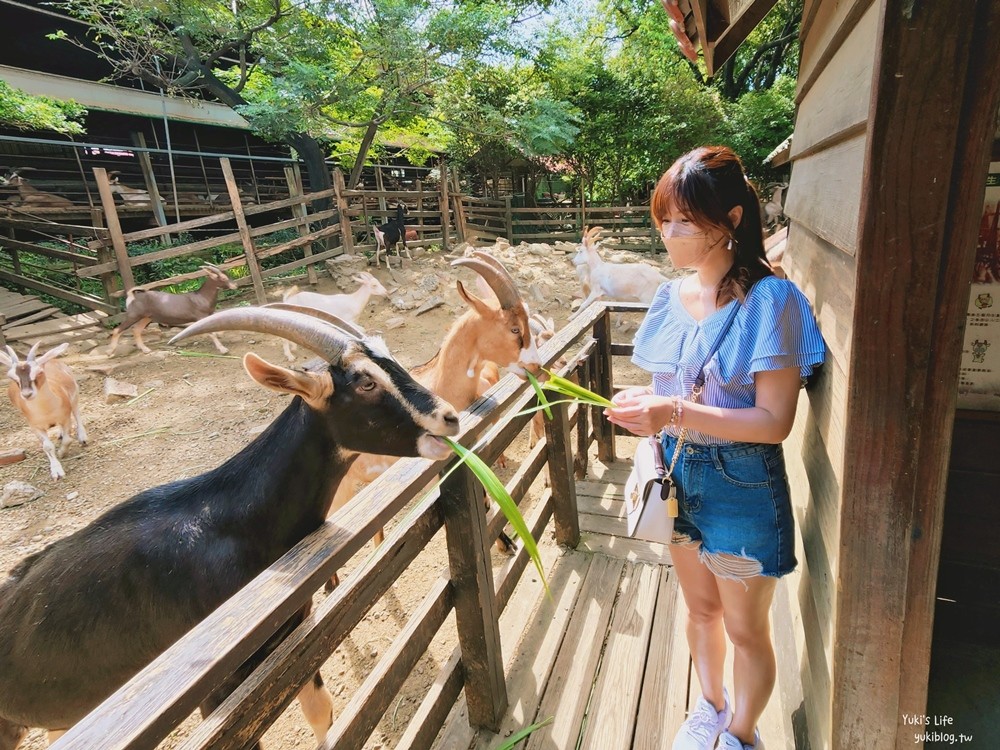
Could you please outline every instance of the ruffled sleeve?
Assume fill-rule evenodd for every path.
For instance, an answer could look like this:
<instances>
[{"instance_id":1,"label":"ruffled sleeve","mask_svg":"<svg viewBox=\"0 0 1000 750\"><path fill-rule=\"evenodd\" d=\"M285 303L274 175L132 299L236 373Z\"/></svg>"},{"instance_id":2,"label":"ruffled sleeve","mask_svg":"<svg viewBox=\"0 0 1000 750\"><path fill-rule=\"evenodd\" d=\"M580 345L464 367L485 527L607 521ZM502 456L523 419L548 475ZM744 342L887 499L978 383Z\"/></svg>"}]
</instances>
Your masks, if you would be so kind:
<instances>
[{"instance_id":1,"label":"ruffled sleeve","mask_svg":"<svg viewBox=\"0 0 1000 750\"><path fill-rule=\"evenodd\" d=\"M654 297L648 311L634 337L632 362L648 372L673 371L681 360L681 353L693 332L691 326L686 326L672 314L672 295L677 293L679 278L660 285Z\"/></svg>"},{"instance_id":2,"label":"ruffled sleeve","mask_svg":"<svg viewBox=\"0 0 1000 750\"><path fill-rule=\"evenodd\" d=\"M792 281L775 277L766 277L754 285L734 325L736 335L728 337L720 349L718 360L719 373L725 382L736 382L743 385L752 385L754 373L798 366L802 378L806 378L825 360L826 347L807 299Z\"/></svg>"}]
</instances>

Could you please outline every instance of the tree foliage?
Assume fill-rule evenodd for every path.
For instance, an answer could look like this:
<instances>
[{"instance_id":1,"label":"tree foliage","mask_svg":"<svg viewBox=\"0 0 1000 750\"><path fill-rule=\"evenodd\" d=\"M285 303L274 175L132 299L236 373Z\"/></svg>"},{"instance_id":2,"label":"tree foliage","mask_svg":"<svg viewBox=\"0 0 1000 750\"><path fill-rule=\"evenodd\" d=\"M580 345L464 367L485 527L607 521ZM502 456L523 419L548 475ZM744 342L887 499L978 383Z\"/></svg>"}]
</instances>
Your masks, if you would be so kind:
<instances>
[{"instance_id":1,"label":"tree foliage","mask_svg":"<svg viewBox=\"0 0 1000 750\"><path fill-rule=\"evenodd\" d=\"M82 121L86 114L86 109L72 101L63 101L40 96L31 95L0 80L0 126L8 127L20 130L48 130L70 135L84 133Z\"/></svg>"}]
</instances>

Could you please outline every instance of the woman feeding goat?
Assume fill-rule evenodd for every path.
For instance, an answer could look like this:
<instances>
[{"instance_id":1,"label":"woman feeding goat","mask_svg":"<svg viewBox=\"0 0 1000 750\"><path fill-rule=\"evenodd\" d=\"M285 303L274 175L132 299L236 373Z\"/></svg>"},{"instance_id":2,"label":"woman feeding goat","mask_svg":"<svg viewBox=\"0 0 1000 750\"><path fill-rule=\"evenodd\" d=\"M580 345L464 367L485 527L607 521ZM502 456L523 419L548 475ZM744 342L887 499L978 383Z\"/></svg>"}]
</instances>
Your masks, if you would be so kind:
<instances>
[{"instance_id":1,"label":"woman feeding goat","mask_svg":"<svg viewBox=\"0 0 1000 750\"><path fill-rule=\"evenodd\" d=\"M661 434L660 445L667 466L671 468L679 507L670 552L689 611L687 638L702 694L674 740L674 750L763 748L756 726L773 688L776 670L768 614L777 578L791 572L796 566L794 524L780 443L792 427L801 380L825 359L825 347L807 300L791 281L776 278L765 257L758 196L746 178L739 158L727 147L704 147L680 157L661 178L652 198L652 212L673 266L693 272L660 287L635 338L633 362L652 374L652 385L620 391L606 413L610 421L638 435ZM722 683L727 633L735 649L733 702Z\"/></svg>"}]
</instances>

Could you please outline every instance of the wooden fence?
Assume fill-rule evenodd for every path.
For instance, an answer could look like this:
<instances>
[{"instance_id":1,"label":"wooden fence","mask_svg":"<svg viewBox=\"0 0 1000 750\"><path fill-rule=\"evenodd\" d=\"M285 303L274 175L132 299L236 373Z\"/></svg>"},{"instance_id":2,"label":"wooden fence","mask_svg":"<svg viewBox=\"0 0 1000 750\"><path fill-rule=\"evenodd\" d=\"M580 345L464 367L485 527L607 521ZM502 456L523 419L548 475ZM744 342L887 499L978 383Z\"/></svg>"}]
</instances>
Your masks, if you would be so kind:
<instances>
[{"instance_id":1,"label":"wooden fence","mask_svg":"<svg viewBox=\"0 0 1000 750\"><path fill-rule=\"evenodd\" d=\"M510 197L499 201L460 194L458 176L441 163L439 184L427 189L419 179L414 190L384 190L376 171L377 190L347 190L340 170L333 171L334 188L305 195L298 172L291 167L284 168L289 197L265 203L245 203L228 158L219 159L229 195L225 206L211 215L166 224L158 217L155 226L125 233L121 217L135 218L134 205L124 209L116 203L113 187L104 168L93 169L102 208L92 211L92 226L59 223L25 208L8 207L0 216L0 227L8 236L0 236L0 250L9 262L0 266L0 279L110 315L119 313L122 298L130 289L166 287L204 275L204 271L160 272L158 262L191 258L212 262L224 269L234 269L238 286L252 285L257 303L265 303L264 278L304 268L310 283L317 282L316 265L343 253L374 253L375 242L371 224L380 224L395 216L397 203L407 205L406 225L418 235L407 246L420 247L438 245L447 252L455 241L490 245L498 236L516 242L579 241L585 226L601 225L603 247L657 253L661 245L645 207L584 207L514 208ZM177 244L170 243L193 233L210 236ZM291 239L275 234L292 230L298 235ZM142 269L142 284L136 284L137 269ZM149 245L158 241L164 246L150 250Z\"/></svg>"},{"instance_id":2,"label":"wooden fence","mask_svg":"<svg viewBox=\"0 0 1000 750\"><path fill-rule=\"evenodd\" d=\"M492 545L506 521L501 513L484 509L480 487L467 468L459 468L442 485L439 499L425 495L367 560L322 601L237 690L180 744L182 750L246 747L262 735L292 701L299 690L384 595L441 528L445 528L450 572L435 583L335 722L320 747L329 750L362 747L453 609L459 644L437 674L396 748L429 748L464 686L472 723L496 728L508 704L498 621L529 561L523 546L495 572L490 559ZM182 638L56 742L53 750L138 750L156 746L261 645L392 518L423 491L446 465L424 459L402 459L324 524ZM589 445L596 439L601 460L614 460L613 436L596 409L565 407L556 405L544 439L533 448L506 487L519 505L539 473L547 467L550 483L526 513L527 526L537 540L552 519L557 543L575 547L581 540L573 474L584 475ZM529 385L509 375L462 415L460 443L493 464L532 418L522 411L536 399ZM611 396L610 308L598 302L540 349L543 363L568 358L563 374L575 372L588 387Z\"/></svg>"},{"instance_id":3,"label":"wooden fence","mask_svg":"<svg viewBox=\"0 0 1000 750\"><path fill-rule=\"evenodd\" d=\"M602 245L610 250L624 249L655 254L662 250L658 231L652 224L648 206L603 207L581 206L558 206L542 208L527 208L513 207L511 197L500 200L479 198L462 195L456 223L460 237L470 242L490 243L500 236L506 238L512 243L529 242L579 241L585 227L600 226L605 230L601 233Z\"/></svg>"}]
</instances>

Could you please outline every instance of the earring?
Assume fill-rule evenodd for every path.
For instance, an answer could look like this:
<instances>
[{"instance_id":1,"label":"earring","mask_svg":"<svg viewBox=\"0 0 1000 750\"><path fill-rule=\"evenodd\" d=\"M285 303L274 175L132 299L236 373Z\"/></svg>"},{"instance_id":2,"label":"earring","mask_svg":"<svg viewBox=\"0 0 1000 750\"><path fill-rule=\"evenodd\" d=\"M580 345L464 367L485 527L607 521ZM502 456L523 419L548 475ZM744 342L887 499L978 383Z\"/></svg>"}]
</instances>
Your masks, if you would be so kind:
<instances>
[{"instance_id":1,"label":"earring","mask_svg":"<svg viewBox=\"0 0 1000 750\"><path fill-rule=\"evenodd\" d=\"M733 236L730 236L727 245L727 249L731 251L734 250L734 244L737 242Z\"/></svg>"}]
</instances>

